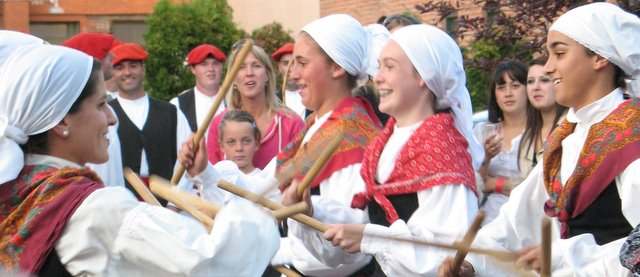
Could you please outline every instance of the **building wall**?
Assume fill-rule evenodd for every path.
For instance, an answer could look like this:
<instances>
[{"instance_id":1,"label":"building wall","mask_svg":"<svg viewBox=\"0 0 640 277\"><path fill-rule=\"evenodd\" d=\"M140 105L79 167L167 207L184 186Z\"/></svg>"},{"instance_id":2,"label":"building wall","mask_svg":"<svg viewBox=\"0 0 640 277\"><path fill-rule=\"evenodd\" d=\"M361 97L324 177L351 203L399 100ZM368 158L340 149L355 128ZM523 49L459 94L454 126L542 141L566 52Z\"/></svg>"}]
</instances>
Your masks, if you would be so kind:
<instances>
[{"instance_id":1,"label":"building wall","mask_svg":"<svg viewBox=\"0 0 640 277\"><path fill-rule=\"evenodd\" d=\"M63 8L63 13L52 13L50 9L51 5L48 0L0 0L0 28L32 33L54 43L60 43L65 39L79 32L106 32L113 33L123 40L143 43L142 35L146 30L145 18L153 11L153 7L158 0L59 0L59 5ZM318 0L227 0L233 11L234 22L249 33L256 28L275 21L280 22L286 30L290 30L294 34L306 23L319 17L320 7ZM177 3L187 2L190 0L171 0Z\"/></svg>"},{"instance_id":2,"label":"building wall","mask_svg":"<svg viewBox=\"0 0 640 277\"><path fill-rule=\"evenodd\" d=\"M299 31L304 25L320 16L320 4L318 0L228 0L229 5L233 8L234 20L240 27L249 32L257 28L275 21L281 23L286 29L291 31L293 35Z\"/></svg>"},{"instance_id":3,"label":"building wall","mask_svg":"<svg viewBox=\"0 0 640 277\"><path fill-rule=\"evenodd\" d=\"M438 22L438 17L435 13L423 14L419 14L419 11L414 6L427 2L427 0L320 0L320 14L323 16L335 13L346 13L351 15L364 24L368 24L375 23L382 15L390 15L404 13L410 13L420 18L425 23L437 25L444 28L445 22ZM456 2L461 6L456 15L461 16L468 15L473 17L484 14L480 6L474 5L473 0L439 0L442 1L448 1L452 3Z\"/></svg>"}]
</instances>

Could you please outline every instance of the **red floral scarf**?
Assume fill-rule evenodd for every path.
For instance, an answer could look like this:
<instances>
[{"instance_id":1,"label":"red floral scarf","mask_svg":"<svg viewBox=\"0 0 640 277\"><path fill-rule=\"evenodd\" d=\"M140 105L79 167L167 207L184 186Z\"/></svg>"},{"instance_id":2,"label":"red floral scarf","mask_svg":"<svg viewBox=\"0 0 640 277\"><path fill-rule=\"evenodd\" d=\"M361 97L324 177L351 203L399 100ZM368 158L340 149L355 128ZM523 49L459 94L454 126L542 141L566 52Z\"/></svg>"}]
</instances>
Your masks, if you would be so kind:
<instances>
[{"instance_id":1,"label":"red floral scarf","mask_svg":"<svg viewBox=\"0 0 640 277\"><path fill-rule=\"evenodd\" d=\"M631 163L640 158L640 103L638 99L625 101L603 120L590 128L587 138L579 156L578 162L572 174L563 187L560 178L560 171L562 155L562 140L573 132L575 124L564 121L553 132L549 137L545 146L543 162L543 176L546 189L549 195L549 199L544 206L545 212L548 216L557 217L561 224L561 238L568 238L568 219L576 217L586 210L618 175Z\"/></svg>"},{"instance_id":2,"label":"red floral scarf","mask_svg":"<svg viewBox=\"0 0 640 277\"><path fill-rule=\"evenodd\" d=\"M375 179L379 160L383 149L393 132L395 120L391 117L383 131L372 143L367 149L362 164L361 174L366 184L366 192L357 194L352 201L352 207L363 209L372 198L384 209L388 223L392 223L399 218L398 214L387 196L412 193L432 188L440 185L463 184L476 193L475 177L470 155L467 150L468 143L455 127L453 117L448 113L440 113L430 117L423 122L403 147L396 161L391 175L384 184L379 184Z\"/></svg>"},{"instance_id":3,"label":"red floral scarf","mask_svg":"<svg viewBox=\"0 0 640 277\"><path fill-rule=\"evenodd\" d=\"M331 141L337 134L344 133L344 138L333 155L320 172L311 183L310 188L317 188L321 182L329 177L335 172L348 166L362 161L365 147L379 132L381 125L369 103L362 97L347 97L338 104L329 117L305 145L301 147L302 141L309 127L313 125L315 118L313 114L307 117L306 129L297 136L277 157L277 172L296 170L295 179L301 180L309 170L314 161L308 158L310 154L319 154L321 149L325 148L327 143Z\"/></svg>"},{"instance_id":4,"label":"red floral scarf","mask_svg":"<svg viewBox=\"0 0 640 277\"><path fill-rule=\"evenodd\" d=\"M40 165L36 166L30 165L24 168L16 180L0 185L0 268L7 270L17 270L32 273L38 272L57 241L61 235L67 222L76 209L88 195L97 189L102 187L102 183L95 173L86 168L78 169L65 168L61 169Z\"/></svg>"}]
</instances>

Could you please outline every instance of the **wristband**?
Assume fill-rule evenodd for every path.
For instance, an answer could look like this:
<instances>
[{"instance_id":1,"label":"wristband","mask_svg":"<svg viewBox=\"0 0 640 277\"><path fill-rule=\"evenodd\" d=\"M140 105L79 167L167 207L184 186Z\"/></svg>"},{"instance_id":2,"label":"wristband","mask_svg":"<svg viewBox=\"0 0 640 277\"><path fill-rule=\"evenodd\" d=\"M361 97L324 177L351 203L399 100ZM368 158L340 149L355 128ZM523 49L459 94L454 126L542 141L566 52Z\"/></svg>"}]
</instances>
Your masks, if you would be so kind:
<instances>
[{"instance_id":1,"label":"wristband","mask_svg":"<svg viewBox=\"0 0 640 277\"><path fill-rule=\"evenodd\" d=\"M506 183L506 179L503 177L497 177L495 183L495 187L494 191L498 193L503 193L505 184Z\"/></svg>"}]
</instances>

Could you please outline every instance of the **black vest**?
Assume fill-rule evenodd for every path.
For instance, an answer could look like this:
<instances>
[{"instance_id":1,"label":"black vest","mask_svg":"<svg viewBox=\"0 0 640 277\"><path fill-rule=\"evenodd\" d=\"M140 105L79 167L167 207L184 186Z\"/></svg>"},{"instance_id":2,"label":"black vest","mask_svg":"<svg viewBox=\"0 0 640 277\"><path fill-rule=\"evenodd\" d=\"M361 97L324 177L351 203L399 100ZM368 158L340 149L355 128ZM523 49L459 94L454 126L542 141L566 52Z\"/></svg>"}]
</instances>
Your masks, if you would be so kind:
<instances>
[{"instance_id":1,"label":"black vest","mask_svg":"<svg viewBox=\"0 0 640 277\"><path fill-rule=\"evenodd\" d=\"M621 202L616 184L614 180L596 199L583 213L576 217L568 220L569 233L569 237L571 237L586 233L592 234L599 245L605 244L612 241L628 236L633 229L622 213L621 206Z\"/></svg>"},{"instance_id":2,"label":"black vest","mask_svg":"<svg viewBox=\"0 0 640 277\"><path fill-rule=\"evenodd\" d=\"M198 127L196 116L195 93L194 89L192 88L183 92L177 97L178 99L179 107L186 117L190 128L192 132L196 132Z\"/></svg>"},{"instance_id":3,"label":"black vest","mask_svg":"<svg viewBox=\"0 0 640 277\"><path fill-rule=\"evenodd\" d=\"M37 275L37 276L42 277L69 277L73 276L69 273L61 262L56 250L55 251L55 247L47 257Z\"/></svg>"},{"instance_id":4,"label":"black vest","mask_svg":"<svg viewBox=\"0 0 640 277\"><path fill-rule=\"evenodd\" d=\"M411 216L418 208L418 202L417 193L410 193L408 194L386 196L392 204L398 214L399 218L407 222ZM369 218L371 223L388 227L392 224L387 221L385 212L379 204L372 200L367 205ZM373 270L365 276L379 277L386 276L374 258L371 263L364 268L366 270Z\"/></svg>"},{"instance_id":5,"label":"black vest","mask_svg":"<svg viewBox=\"0 0 640 277\"><path fill-rule=\"evenodd\" d=\"M177 157L177 152L176 148L177 140L177 108L171 104L149 98L149 110L147 119L142 130L139 130L135 125L128 117L120 105L117 99L110 102L119 120L118 134L121 142L121 150L123 162L123 166L131 168L135 172L139 173L140 169L142 151L144 148L146 154L150 175L157 175L169 180L172 176ZM127 186L135 195L135 191L127 181ZM163 206L167 201L160 200Z\"/></svg>"}]
</instances>

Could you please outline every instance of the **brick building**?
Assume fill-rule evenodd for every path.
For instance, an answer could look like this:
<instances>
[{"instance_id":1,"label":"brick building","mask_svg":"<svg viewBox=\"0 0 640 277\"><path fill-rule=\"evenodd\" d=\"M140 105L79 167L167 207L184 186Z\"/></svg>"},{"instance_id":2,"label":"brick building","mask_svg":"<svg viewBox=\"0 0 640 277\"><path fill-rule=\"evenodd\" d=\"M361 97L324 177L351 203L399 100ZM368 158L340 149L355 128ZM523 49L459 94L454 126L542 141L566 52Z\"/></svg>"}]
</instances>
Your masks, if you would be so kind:
<instances>
[{"instance_id":1,"label":"brick building","mask_svg":"<svg viewBox=\"0 0 640 277\"><path fill-rule=\"evenodd\" d=\"M433 24L450 31L455 28L455 16L472 16L470 17L484 16L484 12L481 7L474 5L473 0L444 0L452 3L454 2L458 4L459 8L455 14L446 19L441 22L437 22L438 17L435 13L419 14L415 6L426 2L429 0L320 0L320 15L322 16L334 13L346 13L352 15L363 24L368 24L375 23L381 16L406 13L412 14L419 18L425 23Z\"/></svg>"},{"instance_id":2,"label":"brick building","mask_svg":"<svg viewBox=\"0 0 640 277\"><path fill-rule=\"evenodd\" d=\"M31 33L53 43L58 43L79 32L103 32L112 33L124 41L143 42L143 35L147 28L144 20L152 11L158 0L0 0L0 28L14 30ZM234 12L234 21L242 28L249 32L256 28L274 21L280 22L286 29L296 32L306 23L319 17L319 0L227 0ZM171 0L176 3L186 2L191 0Z\"/></svg>"}]
</instances>

